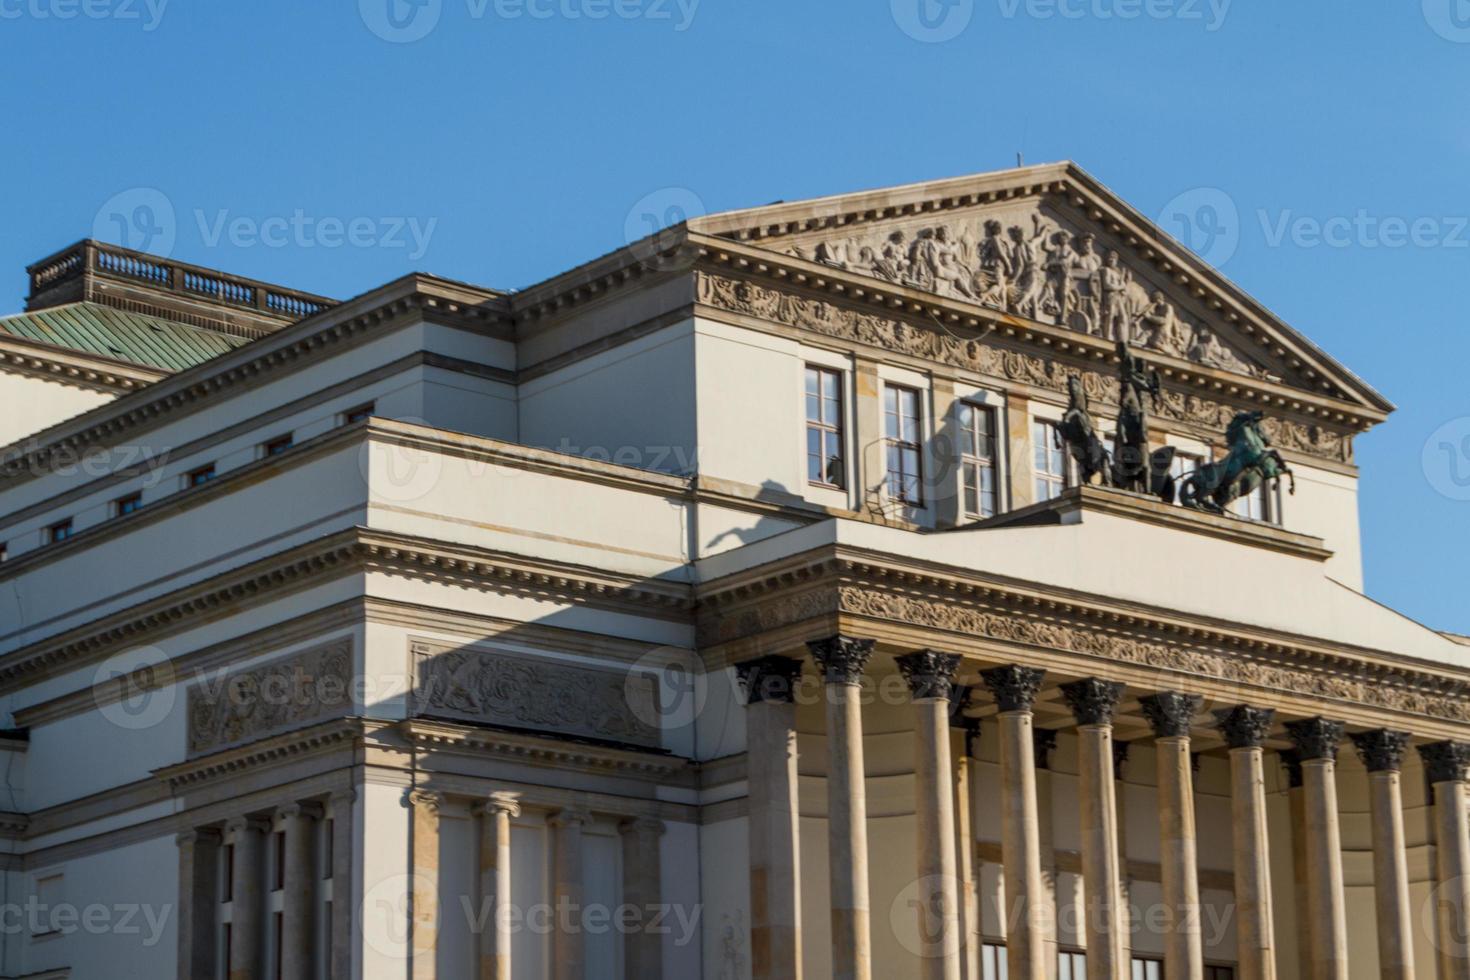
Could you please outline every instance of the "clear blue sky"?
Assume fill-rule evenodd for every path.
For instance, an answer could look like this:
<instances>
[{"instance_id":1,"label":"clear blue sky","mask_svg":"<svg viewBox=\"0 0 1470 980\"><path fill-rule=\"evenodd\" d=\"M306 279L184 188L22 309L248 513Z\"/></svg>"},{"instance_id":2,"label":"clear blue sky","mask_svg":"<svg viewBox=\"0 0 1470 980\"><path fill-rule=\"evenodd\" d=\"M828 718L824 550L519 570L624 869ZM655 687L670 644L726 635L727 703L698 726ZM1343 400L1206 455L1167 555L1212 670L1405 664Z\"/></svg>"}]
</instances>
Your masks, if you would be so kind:
<instances>
[{"instance_id":1,"label":"clear blue sky","mask_svg":"<svg viewBox=\"0 0 1470 980\"><path fill-rule=\"evenodd\" d=\"M107 204L146 231L172 231L175 257L338 296L352 295L413 268L503 288L521 287L622 244L642 202L694 201L712 211L1007 167L1021 151L1030 163L1073 158L1149 216L1200 187L1222 190L1240 218L1196 245L1229 253L1224 272L1402 406L1390 422L1360 442L1368 588L1373 596L1433 626L1470 633L1466 567L1470 498L1470 350L1465 297L1470 285L1470 116L1470 2L1458 0L1342 4L1341 0L922 0L751 0L252 0L248 3L142 0L0 0L0 79L6 136L0 275L6 310L21 306L24 264L108 224ZM320 219L360 222L357 243L338 245ZM158 200L136 189L156 188L175 212L172 225L137 206ZM1314 240L1312 223L1333 220L1334 245ZM415 218L425 248L393 226ZM1419 228L1408 244L1394 218Z\"/></svg>"}]
</instances>

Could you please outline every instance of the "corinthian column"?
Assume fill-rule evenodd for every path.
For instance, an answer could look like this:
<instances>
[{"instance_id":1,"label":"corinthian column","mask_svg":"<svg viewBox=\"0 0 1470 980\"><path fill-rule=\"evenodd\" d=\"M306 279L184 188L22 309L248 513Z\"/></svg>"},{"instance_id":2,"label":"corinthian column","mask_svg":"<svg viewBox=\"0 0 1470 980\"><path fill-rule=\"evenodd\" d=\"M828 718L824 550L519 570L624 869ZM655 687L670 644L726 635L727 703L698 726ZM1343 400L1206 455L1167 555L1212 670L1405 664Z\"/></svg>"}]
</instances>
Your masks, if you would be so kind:
<instances>
[{"instance_id":1,"label":"corinthian column","mask_svg":"<svg viewBox=\"0 0 1470 980\"><path fill-rule=\"evenodd\" d=\"M802 673L801 661L775 656L736 665L747 699L747 778L749 802L749 830L752 976L755 980L801 980L802 970L798 777L798 742L795 720L795 687Z\"/></svg>"},{"instance_id":2,"label":"corinthian column","mask_svg":"<svg viewBox=\"0 0 1470 980\"><path fill-rule=\"evenodd\" d=\"M1112 724L1114 710L1124 690L1124 684L1093 678L1061 685L1061 690L1078 722L1081 831L1087 973L1089 980L1113 980L1127 973L1119 916L1121 879L1117 840L1117 814L1113 759Z\"/></svg>"},{"instance_id":3,"label":"corinthian column","mask_svg":"<svg viewBox=\"0 0 1470 980\"><path fill-rule=\"evenodd\" d=\"M215 926L219 896L219 855L222 836L217 828L200 828L178 834L180 902L178 957L178 977L183 978L199 976L212 978L218 975Z\"/></svg>"},{"instance_id":4,"label":"corinthian column","mask_svg":"<svg viewBox=\"0 0 1470 980\"><path fill-rule=\"evenodd\" d=\"M1376 730L1353 735L1352 740L1368 772L1369 781L1380 973L1383 980L1414 980L1412 915L1410 905L1406 846L1401 789L1402 758L1410 737L1407 732Z\"/></svg>"},{"instance_id":5,"label":"corinthian column","mask_svg":"<svg viewBox=\"0 0 1470 980\"><path fill-rule=\"evenodd\" d=\"M227 825L227 843L231 844L233 856L230 899L232 907L230 957L227 967L229 980L255 980L264 975L265 959L267 836L270 830L269 821L253 817L232 819Z\"/></svg>"},{"instance_id":6,"label":"corinthian column","mask_svg":"<svg viewBox=\"0 0 1470 980\"><path fill-rule=\"evenodd\" d=\"M1285 725L1301 759L1307 834L1308 907L1314 978L1321 980L1346 980L1348 973L1345 896L1335 772L1338 745L1343 736L1344 724L1320 718L1289 722Z\"/></svg>"},{"instance_id":7,"label":"corinthian column","mask_svg":"<svg viewBox=\"0 0 1470 980\"><path fill-rule=\"evenodd\" d=\"M1048 968L1044 952L1044 891L1041 874L1032 709L1046 672L1016 665L986 670L981 676L999 707L1002 815L1002 850L1006 901L1005 919L1010 980L1046 980Z\"/></svg>"},{"instance_id":8,"label":"corinthian column","mask_svg":"<svg viewBox=\"0 0 1470 980\"><path fill-rule=\"evenodd\" d=\"M864 758L861 713L861 677L874 648L874 641L838 636L807 644L824 678L827 706L830 895L832 924L832 980L871 980L870 901L869 891Z\"/></svg>"},{"instance_id":9,"label":"corinthian column","mask_svg":"<svg viewBox=\"0 0 1470 980\"><path fill-rule=\"evenodd\" d=\"M479 980L511 980L512 916L511 820L520 815L520 803L514 795L495 792L485 802L476 806L474 812L481 820L480 867L481 932L479 939L480 957Z\"/></svg>"},{"instance_id":10,"label":"corinthian column","mask_svg":"<svg viewBox=\"0 0 1470 980\"><path fill-rule=\"evenodd\" d=\"M919 935L922 946L919 976L927 980L961 980L960 929L949 726L950 697L960 657L927 650L897 658L896 663L910 688L916 710L915 800L917 824L917 870L919 881Z\"/></svg>"},{"instance_id":11,"label":"corinthian column","mask_svg":"<svg viewBox=\"0 0 1470 980\"><path fill-rule=\"evenodd\" d=\"M415 790L408 795L412 811L412 872L410 905L411 923L411 980L437 980L437 943L440 925L439 910L440 826L443 797L437 793Z\"/></svg>"},{"instance_id":12,"label":"corinthian column","mask_svg":"<svg viewBox=\"0 0 1470 980\"><path fill-rule=\"evenodd\" d=\"M1165 907L1165 975L1171 977L1202 977L1203 961L1194 798L1192 785L1191 724L1201 705L1201 697L1169 692L1143 697L1139 702L1156 738L1156 742L1162 888Z\"/></svg>"},{"instance_id":13,"label":"corinthian column","mask_svg":"<svg viewBox=\"0 0 1470 980\"><path fill-rule=\"evenodd\" d=\"M1466 785L1466 771L1470 764L1470 743L1442 742L1418 747L1433 790L1437 840L1437 881L1435 897L1443 980L1470 980L1470 890L1470 808Z\"/></svg>"},{"instance_id":14,"label":"corinthian column","mask_svg":"<svg viewBox=\"0 0 1470 980\"><path fill-rule=\"evenodd\" d=\"M1263 744L1274 716L1274 711L1241 706L1216 712L1217 724L1229 747L1232 773L1232 807L1235 889L1240 980L1275 980L1276 973L1264 777Z\"/></svg>"},{"instance_id":15,"label":"corinthian column","mask_svg":"<svg viewBox=\"0 0 1470 980\"><path fill-rule=\"evenodd\" d=\"M642 915L638 930L624 937L624 977L645 980L664 980L662 934L651 927L662 897L662 882L661 839L666 832L664 821L651 817L643 817L624 821L619 825L623 855L623 904L639 910Z\"/></svg>"},{"instance_id":16,"label":"corinthian column","mask_svg":"<svg viewBox=\"0 0 1470 980\"><path fill-rule=\"evenodd\" d=\"M319 804L293 804L278 809L276 818L284 834L285 858L283 873L283 907L280 959L280 980L314 980L316 968L317 913L320 905L317 889L321 877L316 854L317 828L324 811Z\"/></svg>"},{"instance_id":17,"label":"corinthian column","mask_svg":"<svg viewBox=\"0 0 1470 980\"><path fill-rule=\"evenodd\" d=\"M973 795L973 762L980 735L979 720L965 717L963 713L971 694L971 688L956 687L952 696L954 704L951 723L960 731L960 748L954 767L955 846L959 896L961 951L961 975L964 980L981 980L981 941L974 861Z\"/></svg>"},{"instance_id":18,"label":"corinthian column","mask_svg":"<svg viewBox=\"0 0 1470 980\"><path fill-rule=\"evenodd\" d=\"M590 813L579 809L564 809L550 817L548 822L553 831L553 895L556 926L553 941L553 980L583 980L585 969L585 945L583 932L584 894L583 830L591 821Z\"/></svg>"}]
</instances>

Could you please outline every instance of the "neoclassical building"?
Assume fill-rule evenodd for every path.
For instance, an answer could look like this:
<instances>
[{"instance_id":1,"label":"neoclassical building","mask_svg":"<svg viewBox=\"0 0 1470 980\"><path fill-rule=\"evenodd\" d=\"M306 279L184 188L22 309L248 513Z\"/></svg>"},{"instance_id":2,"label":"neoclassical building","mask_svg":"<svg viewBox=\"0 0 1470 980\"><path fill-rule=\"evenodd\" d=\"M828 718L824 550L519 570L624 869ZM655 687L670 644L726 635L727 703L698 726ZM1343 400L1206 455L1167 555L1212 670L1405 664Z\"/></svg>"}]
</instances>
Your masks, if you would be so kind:
<instances>
[{"instance_id":1,"label":"neoclassical building","mask_svg":"<svg viewBox=\"0 0 1470 980\"><path fill-rule=\"evenodd\" d=\"M279 980L1000 980L1470 977L1470 641L1417 623L1363 595L1354 442L1393 410L1381 394L1067 162L701 217L514 293L414 273L343 302L87 240L32 265L27 308L0 323L0 745L6 773L0 811L0 977Z\"/></svg>"}]
</instances>

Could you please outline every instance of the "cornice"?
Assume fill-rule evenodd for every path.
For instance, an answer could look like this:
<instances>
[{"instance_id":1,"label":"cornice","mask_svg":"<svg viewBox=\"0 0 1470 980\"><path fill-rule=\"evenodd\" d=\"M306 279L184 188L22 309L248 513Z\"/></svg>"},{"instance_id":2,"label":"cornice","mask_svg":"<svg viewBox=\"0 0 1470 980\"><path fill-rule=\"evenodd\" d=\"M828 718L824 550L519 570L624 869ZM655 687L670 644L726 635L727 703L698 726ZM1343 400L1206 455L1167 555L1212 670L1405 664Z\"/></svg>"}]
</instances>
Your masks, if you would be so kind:
<instances>
[{"instance_id":1,"label":"cornice","mask_svg":"<svg viewBox=\"0 0 1470 980\"><path fill-rule=\"evenodd\" d=\"M79 352L9 335L0 335L0 369L46 380L110 394L122 394L146 387L168 376L170 372L145 367L111 359L83 354Z\"/></svg>"},{"instance_id":2,"label":"cornice","mask_svg":"<svg viewBox=\"0 0 1470 980\"><path fill-rule=\"evenodd\" d=\"M153 775L167 785L174 795L217 780L238 778L245 771L267 767L288 761L353 747L368 733L381 725L359 718L346 718L287 733L171 766L154 770Z\"/></svg>"},{"instance_id":3,"label":"cornice","mask_svg":"<svg viewBox=\"0 0 1470 980\"><path fill-rule=\"evenodd\" d=\"M420 275L411 275L245 346L1 449L0 480L22 481L39 477L58 459L72 460L94 446L109 445L116 439L161 425L182 409L192 410L242 385L259 386L263 375L298 370L347 345L390 328L412 317L514 340L506 300L497 294Z\"/></svg>"},{"instance_id":4,"label":"cornice","mask_svg":"<svg viewBox=\"0 0 1470 980\"><path fill-rule=\"evenodd\" d=\"M410 719L399 724L398 731L418 749L497 758L506 761L585 772L589 770L663 781L690 769L688 760L658 752L644 752L499 730L493 730L424 719Z\"/></svg>"},{"instance_id":5,"label":"cornice","mask_svg":"<svg viewBox=\"0 0 1470 980\"><path fill-rule=\"evenodd\" d=\"M1048 363L1094 376L1088 393L1104 398L1114 383L1117 360L1115 347L1102 339L961 300L952 299L794 257L728 241L694 239L702 247L696 269L700 277L697 312L706 318L739 317L737 325L752 326L765 322L908 356L1024 384L1064 403L1065 376L1047 368ZM1252 409L1292 416L1305 426L1323 426L1346 439L1384 420L1388 412L1264 379L1229 373L1152 351L1147 354L1175 398L1202 401L1205 407L1172 413L1167 402L1156 417L1167 424L1173 415L1215 427L1220 413L1207 410L1219 399L1235 402L1230 412ZM1320 455L1309 442L1281 447ZM758 292L741 298L737 283L751 283ZM1011 360L1017 358L1036 358L1035 365Z\"/></svg>"},{"instance_id":6,"label":"cornice","mask_svg":"<svg viewBox=\"0 0 1470 980\"><path fill-rule=\"evenodd\" d=\"M0 656L0 690L29 683L43 675L103 658L120 643L134 642L202 615L214 615L223 609L238 611L243 604L265 601L285 589L300 589L313 580L369 570L428 580L448 581L497 592L589 605L683 622L693 609L691 589L686 585L450 543L408 535L355 527L214 576L206 581L132 607Z\"/></svg>"},{"instance_id":7,"label":"cornice","mask_svg":"<svg viewBox=\"0 0 1470 980\"><path fill-rule=\"evenodd\" d=\"M718 647L817 618L813 629L827 630L834 615L846 630L862 633L853 619L962 634L985 643L1009 644L1147 667L1160 673L1284 691L1314 698L1390 709L1456 723L1470 723L1470 670L1373 649L1343 644L1096 596L843 546L828 546L699 586L699 645L708 658Z\"/></svg>"}]
</instances>

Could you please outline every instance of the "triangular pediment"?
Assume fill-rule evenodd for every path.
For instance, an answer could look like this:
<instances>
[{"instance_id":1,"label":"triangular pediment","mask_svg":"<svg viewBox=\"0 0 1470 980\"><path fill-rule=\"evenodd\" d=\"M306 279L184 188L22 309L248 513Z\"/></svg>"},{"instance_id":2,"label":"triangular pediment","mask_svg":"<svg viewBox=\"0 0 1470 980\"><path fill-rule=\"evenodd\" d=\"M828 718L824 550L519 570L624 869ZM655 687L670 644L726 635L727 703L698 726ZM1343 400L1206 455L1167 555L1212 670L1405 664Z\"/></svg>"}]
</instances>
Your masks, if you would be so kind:
<instances>
[{"instance_id":1,"label":"triangular pediment","mask_svg":"<svg viewBox=\"0 0 1470 980\"><path fill-rule=\"evenodd\" d=\"M714 215L689 222L692 229L952 300L983 306L1012 317L1055 326L1111 342L1125 340L1136 347L1221 372L1273 381L1384 413L1393 407L1378 393L1073 164L1062 163Z\"/></svg>"}]
</instances>

